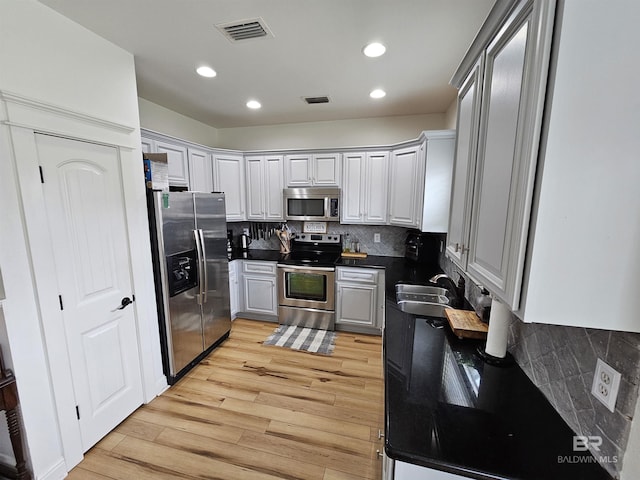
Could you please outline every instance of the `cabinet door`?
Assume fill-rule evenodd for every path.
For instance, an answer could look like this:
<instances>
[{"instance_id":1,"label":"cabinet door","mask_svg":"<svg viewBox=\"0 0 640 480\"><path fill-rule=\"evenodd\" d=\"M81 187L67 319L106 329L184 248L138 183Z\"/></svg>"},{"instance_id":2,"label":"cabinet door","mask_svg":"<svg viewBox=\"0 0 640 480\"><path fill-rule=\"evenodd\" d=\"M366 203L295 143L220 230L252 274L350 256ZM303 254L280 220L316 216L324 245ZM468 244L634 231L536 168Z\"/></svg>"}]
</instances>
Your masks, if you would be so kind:
<instances>
[{"instance_id":1,"label":"cabinet door","mask_svg":"<svg viewBox=\"0 0 640 480\"><path fill-rule=\"evenodd\" d=\"M365 176L364 209L363 215L365 223L372 224L385 224L387 220L388 194L388 186L389 182L388 173L389 156L388 152L371 152L367 154Z\"/></svg>"},{"instance_id":2,"label":"cabinet door","mask_svg":"<svg viewBox=\"0 0 640 480\"><path fill-rule=\"evenodd\" d=\"M341 217L340 222L346 224L357 224L363 222L363 213L364 207L363 203L364 193L364 184L365 180L364 175L366 153L349 153L344 155L343 160L343 187L341 193Z\"/></svg>"},{"instance_id":3,"label":"cabinet door","mask_svg":"<svg viewBox=\"0 0 640 480\"><path fill-rule=\"evenodd\" d=\"M285 155L285 177L287 186L291 187L312 186L312 156L305 154L300 155Z\"/></svg>"},{"instance_id":4,"label":"cabinet door","mask_svg":"<svg viewBox=\"0 0 640 480\"><path fill-rule=\"evenodd\" d=\"M227 221L241 221L246 219L245 214L245 187L244 160L241 155L227 155L215 154L213 162L214 164L214 190L220 192L224 192L226 199L226 215Z\"/></svg>"},{"instance_id":5,"label":"cabinet door","mask_svg":"<svg viewBox=\"0 0 640 480\"><path fill-rule=\"evenodd\" d=\"M230 302L230 310L232 319L236 317L238 311L239 303L239 298L238 277L237 268L238 260L229 262L229 280Z\"/></svg>"},{"instance_id":6,"label":"cabinet door","mask_svg":"<svg viewBox=\"0 0 640 480\"><path fill-rule=\"evenodd\" d=\"M264 203L265 193L264 195L265 179L263 173L263 156L253 156L251 157L245 157L246 167L246 185L247 191L246 202L247 220L264 220Z\"/></svg>"},{"instance_id":7,"label":"cabinet door","mask_svg":"<svg viewBox=\"0 0 640 480\"><path fill-rule=\"evenodd\" d=\"M244 311L254 313L268 315L277 315L277 307L276 282L275 278L262 276L251 276L245 274L243 279L244 293Z\"/></svg>"},{"instance_id":8,"label":"cabinet door","mask_svg":"<svg viewBox=\"0 0 640 480\"><path fill-rule=\"evenodd\" d=\"M141 137L141 148L143 153L155 153L155 151L153 147L153 140L149 139L150 138Z\"/></svg>"},{"instance_id":9,"label":"cabinet door","mask_svg":"<svg viewBox=\"0 0 640 480\"><path fill-rule=\"evenodd\" d=\"M391 155L390 164L389 205L389 224L407 227L418 227L419 222L418 213L418 206L423 195L424 171L424 157L419 156L419 146L394 150Z\"/></svg>"},{"instance_id":10,"label":"cabinet door","mask_svg":"<svg viewBox=\"0 0 640 480\"><path fill-rule=\"evenodd\" d=\"M341 154L337 153L332 153L330 154L319 154L313 155L313 185L322 186L340 186L340 166Z\"/></svg>"},{"instance_id":11,"label":"cabinet door","mask_svg":"<svg viewBox=\"0 0 640 480\"><path fill-rule=\"evenodd\" d=\"M265 156L264 161L264 177L265 181L264 192L264 219L268 221L280 221L284 220L283 196L284 180L284 159L280 154L275 156Z\"/></svg>"},{"instance_id":12,"label":"cabinet door","mask_svg":"<svg viewBox=\"0 0 640 480\"><path fill-rule=\"evenodd\" d=\"M512 257L518 254L516 232L522 192L519 188L519 176L527 173L525 156L521 149L520 138L528 133L520 121L524 112L521 103L525 101L523 91L530 19L530 14L521 21L508 24L487 48L479 137L469 249L468 272L514 309L518 307L518 299L514 298L516 288L513 268L518 261Z\"/></svg>"},{"instance_id":13,"label":"cabinet door","mask_svg":"<svg viewBox=\"0 0 640 480\"><path fill-rule=\"evenodd\" d=\"M189 172L190 182L189 189L193 191L197 191L209 193L213 191L213 180L211 159L209 153L200 150L189 148L188 153Z\"/></svg>"},{"instance_id":14,"label":"cabinet door","mask_svg":"<svg viewBox=\"0 0 640 480\"><path fill-rule=\"evenodd\" d=\"M336 307L336 324L342 324L361 325L375 327L377 318L377 284L361 284L337 282L336 286L338 299Z\"/></svg>"},{"instance_id":15,"label":"cabinet door","mask_svg":"<svg viewBox=\"0 0 640 480\"><path fill-rule=\"evenodd\" d=\"M157 153L166 153L168 160L168 170L169 184L170 186L189 187L189 180L188 159L187 148L183 146L168 143L160 141L156 141L155 144Z\"/></svg>"},{"instance_id":16,"label":"cabinet door","mask_svg":"<svg viewBox=\"0 0 640 480\"><path fill-rule=\"evenodd\" d=\"M480 110L482 63L481 59L472 70L460 89L457 102L458 106L456 152L455 154L446 254L459 266L465 269L467 256L469 236L469 229L477 147L477 135Z\"/></svg>"}]
</instances>

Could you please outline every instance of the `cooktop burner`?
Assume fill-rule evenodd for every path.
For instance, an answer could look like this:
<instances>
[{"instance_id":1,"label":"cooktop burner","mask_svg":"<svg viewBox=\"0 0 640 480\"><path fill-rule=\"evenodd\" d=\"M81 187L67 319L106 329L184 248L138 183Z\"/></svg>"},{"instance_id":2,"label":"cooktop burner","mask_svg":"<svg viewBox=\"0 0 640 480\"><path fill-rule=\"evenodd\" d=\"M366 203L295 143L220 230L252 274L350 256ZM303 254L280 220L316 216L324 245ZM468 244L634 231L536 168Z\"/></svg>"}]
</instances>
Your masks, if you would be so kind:
<instances>
[{"instance_id":1,"label":"cooktop burner","mask_svg":"<svg viewBox=\"0 0 640 480\"><path fill-rule=\"evenodd\" d=\"M293 240L291 245L292 251L283 258L280 263L292 265L305 265L323 267L333 267L340 258L341 248L341 242L340 235L336 234L302 234Z\"/></svg>"}]
</instances>

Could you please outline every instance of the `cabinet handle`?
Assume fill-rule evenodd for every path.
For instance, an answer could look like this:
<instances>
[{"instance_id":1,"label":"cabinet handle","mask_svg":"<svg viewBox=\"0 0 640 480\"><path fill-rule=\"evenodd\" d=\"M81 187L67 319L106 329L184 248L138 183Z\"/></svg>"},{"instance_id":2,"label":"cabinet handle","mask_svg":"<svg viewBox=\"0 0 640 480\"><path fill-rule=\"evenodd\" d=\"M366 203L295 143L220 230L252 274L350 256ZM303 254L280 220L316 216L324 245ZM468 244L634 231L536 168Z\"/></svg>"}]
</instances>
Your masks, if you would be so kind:
<instances>
[{"instance_id":1,"label":"cabinet handle","mask_svg":"<svg viewBox=\"0 0 640 480\"><path fill-rule=\"evenodd\" d=\"M464 246L464 244L461 244L455 243L455 247L454 251L456 252L460 252L464 254L464 253L469 251L469 248Z\"/></svg>"},{"instance_id":2,"label":"cabinet handle","mask_svg":"<svg viewBox=\"0 0 640 480\"><path fill-rule=\"evenodd\" d=\"M383 458L383 454L380 450L376 450L377 457L379 458Z\"/></svg>"},{"instance_id":3,"label":"cabinet handle","mask_svg":"<svg viewBox=\"0 0 640 480\"><path fill-rule=\"evenodd\" d=\"M379 440L383 438L384 436L384 434L380 428L378 431L378 438Z\"/></svg>"}]
</instances>

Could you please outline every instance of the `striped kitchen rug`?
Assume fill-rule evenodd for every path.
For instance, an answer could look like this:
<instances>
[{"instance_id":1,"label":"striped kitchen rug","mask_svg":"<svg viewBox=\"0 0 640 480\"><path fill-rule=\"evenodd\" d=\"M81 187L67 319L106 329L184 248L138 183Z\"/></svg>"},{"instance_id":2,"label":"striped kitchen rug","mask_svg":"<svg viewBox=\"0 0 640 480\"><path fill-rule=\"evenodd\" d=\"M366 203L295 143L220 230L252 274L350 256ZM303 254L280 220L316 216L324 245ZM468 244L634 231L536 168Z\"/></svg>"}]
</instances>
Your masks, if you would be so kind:
<instances>
[{"instance_id":1,"label":"striped kitchen rug","mask_svg":"<svg viewBox=\"0 0 640 480\"><path fill-rule=\"evenodd\" d=\"M262 344L277 346L303 351L325 355L330 355L333 353L336 333L331 331L286 325L280 325Z\"/></svg>"}]
</instances>

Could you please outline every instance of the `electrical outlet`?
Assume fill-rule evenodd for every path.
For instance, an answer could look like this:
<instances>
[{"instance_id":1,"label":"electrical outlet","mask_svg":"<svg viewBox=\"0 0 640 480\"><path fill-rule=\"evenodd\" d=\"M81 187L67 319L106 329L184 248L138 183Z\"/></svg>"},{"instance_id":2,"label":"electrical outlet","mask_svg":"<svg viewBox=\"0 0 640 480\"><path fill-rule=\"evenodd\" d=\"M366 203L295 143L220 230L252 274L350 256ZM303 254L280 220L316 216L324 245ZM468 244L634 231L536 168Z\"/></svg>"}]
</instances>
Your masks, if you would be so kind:
<instances>
[{"instance_id":1,"label":"electrical outlet","mask_svg":"<svg viewBox=\"0 0 640 480\"><path fill-rule=\"evenodd\" d=\"M374 233L374 243L380 243L381 239L380 238L380 233Z\"/></svg>"},{"instance_id":2,"label":"electrical outlet","mask_svg":"<svg viewBox=\"0 0 640 480\"><path fill-rule=\"evenodd\" d=\"M597 359L596 367L591 391L594 396L601 402L612 412L614 412L621 376L622 375L600 359Z\"/></svg>"}]
</instances>

